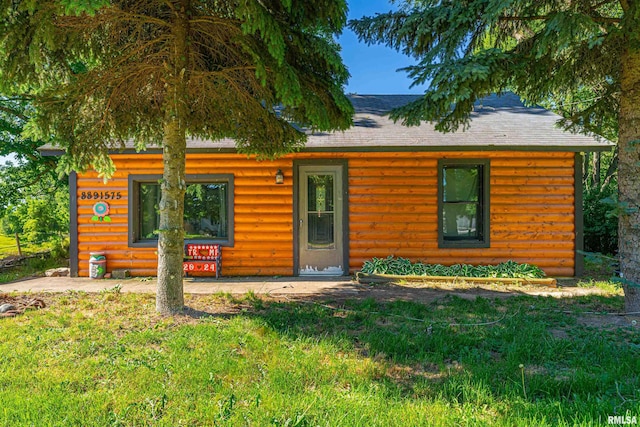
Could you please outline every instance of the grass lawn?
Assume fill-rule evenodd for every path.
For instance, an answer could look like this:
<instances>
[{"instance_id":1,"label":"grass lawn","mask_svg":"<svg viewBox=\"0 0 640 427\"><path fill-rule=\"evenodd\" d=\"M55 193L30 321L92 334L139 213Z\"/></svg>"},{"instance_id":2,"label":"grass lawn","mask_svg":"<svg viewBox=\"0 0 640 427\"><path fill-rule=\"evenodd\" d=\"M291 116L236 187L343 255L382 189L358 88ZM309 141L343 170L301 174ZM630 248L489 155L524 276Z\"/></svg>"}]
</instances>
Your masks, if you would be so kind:
<instances>
[{"instance_id":1,"label":"grass lawn","mask_svg":"<svg viewBox=\"0 0 640 427\"><path fill-rule=\"evenodd\" d=\"M17 255L18 253L15 236L8 236L0 234L0 258L13 255ZM28 254L40 252L45 250L50 249L50 244L45 243L41 244L37 244L21 241L21 247L23 254Z\"/></svg>"},{"instance_id":2,"label":"grass lawn","mask_svg":"<svg viewBox=\"0 0 640 427\"><path fill-rule=\"evenodd\" d=\"M123 294L116 289L98 294L73 293L3 297L43 297L48 307L13 318L0 318L0 426L417 426L575 426L607 425L608 417L618 415L640 418L640 329L629 318L604 314L623 311L622 293L560 299L522 296L469 299L443 294L431 302L359 300L265 300L251 294L239 299L226 295L187 296L188 314L169 318L155 315L153 295Z\"/></svg>"},{"instance_id":3,"label":"grass lawn","mask_svg":"<svg viewBox=\"0 0 640 427\"><path fill-rule=\"evenodd\" d=\"M0 269L0 284L29 277L36 275L44 275L44 272L48 269L57 267L68 266L68 255L64 258L60 258L61 249L56 250L56 244L52 242L46 242L38 244L32 243L22 242L21 245L23 255L37 254L42 252L51 251L53 256L39 256L29 259L24 260L24 262L14 267L8 268ZM7 258L13 258L18 255L15 237L0 235L0 260Z\"/></svg>"},{"instance_id":4,"label":"grass lawn","mask_svg":"<svg viewBox=\"0 0 640 427\"><path fill-rule=\"evenodd\" d=\"M66 259L48 258L34 258L29 260L28 260L22 265L0 271L0 284L6 283L36 275L44 275L44 272L48 269L69 265Z\"/></svg>"},{"instance_id":5,"label":"grass lawn","mask_svg":"<svg viewBox=\"0 0 640 427\"><path fill-rule=\"evenodd\" d=\"M15 237L7 236L0 234L0 258L4 257L4 256L17 254L17 247Z\"/></svg>"}]
</instances>

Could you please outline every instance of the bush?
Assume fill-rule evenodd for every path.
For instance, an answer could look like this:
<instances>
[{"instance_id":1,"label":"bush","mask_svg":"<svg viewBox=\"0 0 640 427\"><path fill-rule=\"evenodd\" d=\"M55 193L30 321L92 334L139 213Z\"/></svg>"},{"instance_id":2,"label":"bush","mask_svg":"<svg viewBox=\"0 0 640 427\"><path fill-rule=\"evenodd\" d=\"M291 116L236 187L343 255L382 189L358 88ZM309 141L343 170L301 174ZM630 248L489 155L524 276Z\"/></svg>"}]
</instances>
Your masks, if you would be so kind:
<instances>
[{"instance_id":1,"label":"bush","mask_svg":"<svg viewBox=\"0 0 640 427\"><path fill-rule=\"evenodd\" d=\"M364 263L361 272L368 274L381 274L427 276L466 277L509 278L521 278L532 279L545 277L545 273L538 267L530 264L522 264L512 261L507 261L497 265L482 265L476 266L464 264L457 264L449 266L445 266L438 264L424 264L419 262L413 263L409 259L398 257L389 256L386 258L374 258Z\"/></svg>"},{"instance_id":2,"label":"bush","mask_svg":"<svg viewBox=\"0 0 640 427\"><path fill-rule=\"evenodd\" d=\"M59 259L65 259L69 258L70 242L68 238L55 238L52 243L51 250L51 254L52 258Z\"/></svg>"},{"instance_id":3,"label":"bush","mask_svg":"<svg viewBox=\"0 0 640 427\"><path fill-rule=\"evenodd\" d=\"M20 204L7 207L1 220L3 233L7 235L18 233L27 242L38 244L51 242L55 244L66 236L69 230L69 206L68 193L65 187L43 199L29 199Z\"/></svg>"},{"instance_id":4,"label":"bush","mask_svg":"<svg viewBox=\"0 0 640 427\"><path fill-rule=\"evenodd\" d=\"M586 252L592 252L613 255L617 253L618 249L618 226L617 189L614 184L601 189L589 188L585 189L583 202L584 216L584 248Z\"/></svg>"}]
</instances>

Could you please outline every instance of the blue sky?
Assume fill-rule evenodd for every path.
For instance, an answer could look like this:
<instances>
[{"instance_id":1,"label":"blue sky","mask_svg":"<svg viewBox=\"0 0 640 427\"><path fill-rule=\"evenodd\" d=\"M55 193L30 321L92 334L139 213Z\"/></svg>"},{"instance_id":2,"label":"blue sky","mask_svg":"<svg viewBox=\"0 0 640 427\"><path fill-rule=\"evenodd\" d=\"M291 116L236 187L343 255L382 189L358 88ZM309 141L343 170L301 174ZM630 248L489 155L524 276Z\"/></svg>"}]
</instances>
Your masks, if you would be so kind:
<instances>
[{"instance_id":1,"label":"blue sky","mask_svg":"<svg viewBox=\"0 0 640 427\"><path fill-rule=\"evenodd\" d=\"M349 70L351 77L346 88L346 93L371 94L419 94L424 92L424 88L416 87L410 89L411 80L407 78L405 72L396 70L414 63L413 59L384 46L368 46L364 43L360 43L354 33L347 28L339 39L342 49L342 57ZM396 8L386 0L348 0L349 10L349 20L358 19L364 16L373 16L376 12L383 13Z\"/></svg>"}]
</instances>

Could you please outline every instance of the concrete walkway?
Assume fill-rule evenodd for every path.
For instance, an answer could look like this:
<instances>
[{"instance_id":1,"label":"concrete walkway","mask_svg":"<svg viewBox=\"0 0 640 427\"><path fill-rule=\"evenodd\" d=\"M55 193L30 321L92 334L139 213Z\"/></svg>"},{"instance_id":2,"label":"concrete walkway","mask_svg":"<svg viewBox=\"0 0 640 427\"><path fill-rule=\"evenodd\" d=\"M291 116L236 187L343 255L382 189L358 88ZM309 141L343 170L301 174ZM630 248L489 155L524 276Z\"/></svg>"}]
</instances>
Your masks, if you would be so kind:
<instances>
[{"instance_id":1,"label":"concrete walkway","mask_svg":"<svg viewBox=\"0 0 640 427\"><path fill-rule=\"evenodd\" d=\"M454 295L464 299L487 298L501 298L519 295L525 295L564 298L582 297L587 295L606 294L603 290L596 287L576 287L573 283L561 284L557 287L489 285L483 286L455 286L457 285L417 287L397 285L363 285L353 281L351 277L280 277L265 276L261 277L223 277L219 279L207 278L184 278L184 292L188 294L208 294L225 293L241 295L251 292L256 294L277 297L290 297L371 298L379 300L409 300L427 303L448 295ZM98 292L119 287L121 292L156 293L157 279L155 278L101 279L58 277L38 277L0 285L0 293L18 292L25 293L60 292L73 291Z\"/></svg>"},{"instance_id":2,"label":"concrete walkway","mask_svg":"<svg viewBox=\"0 0 640 427\"><path fill-rule=\"evenodd\" d=\"M303 295L339 293L357 293L360 286L349 277L314 277L310 278L286 277L254 277L226 278L219 279L203 278L184 278L184 293L203 294L228 293L235 294L245 294L251 291L257 294L298 294ZM89 292L97 292L119 286L122 292L155 293L157 284L156 278L130 278L122 280L114 279L106 279L98 280L86 278L52 277L38 277L4 284L0 284L0 292L63 292L71 290Z\"/></svg>"}]
</instances>

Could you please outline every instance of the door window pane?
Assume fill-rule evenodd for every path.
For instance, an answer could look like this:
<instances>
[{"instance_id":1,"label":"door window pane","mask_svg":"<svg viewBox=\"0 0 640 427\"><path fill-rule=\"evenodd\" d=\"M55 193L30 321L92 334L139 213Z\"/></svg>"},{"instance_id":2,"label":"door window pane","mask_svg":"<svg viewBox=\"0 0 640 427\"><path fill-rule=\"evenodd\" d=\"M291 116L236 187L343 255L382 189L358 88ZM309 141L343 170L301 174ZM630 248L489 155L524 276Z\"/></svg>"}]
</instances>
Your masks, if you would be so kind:
<instances>
[{"instance_id":1,"label":"door window pane","mask_svg":"<svg viewBox=\"0 0 640 427\"><path fill-rule=\"evenodd\" d=\"M310 175L307 177L308 189L308 212L333 212L334 208L333 191L334 183L334 179L333 175Z\"/></svg>"},{"instance_id":2,"label":"door window pane","mask_svg":"<svg viewBox=\"0 0 640 427\"><path fill-rule=\"evenodd\" d=\"M327 249L335 247L334 230L334 176L330 174L323 175L308 175L307 179L308 199L307 205L308 207L307 216L308 236L307 243L309 249Z\"/></svg>"},{"instance_id":3,"label":"door window pane","mask_svg":"<svg viewBox=\"0 0 640 427\"><path fill-rule=\"evenodd\" d=\"M313 249L330 249L334 248L334 213L308 213L308 248Z\"/></svg>"}]
</instances>

